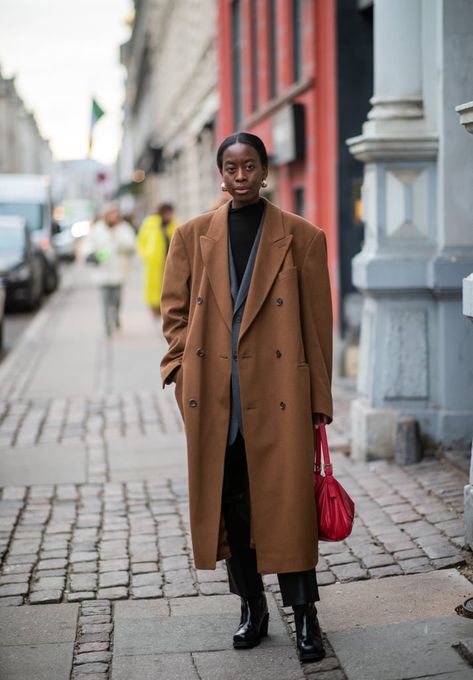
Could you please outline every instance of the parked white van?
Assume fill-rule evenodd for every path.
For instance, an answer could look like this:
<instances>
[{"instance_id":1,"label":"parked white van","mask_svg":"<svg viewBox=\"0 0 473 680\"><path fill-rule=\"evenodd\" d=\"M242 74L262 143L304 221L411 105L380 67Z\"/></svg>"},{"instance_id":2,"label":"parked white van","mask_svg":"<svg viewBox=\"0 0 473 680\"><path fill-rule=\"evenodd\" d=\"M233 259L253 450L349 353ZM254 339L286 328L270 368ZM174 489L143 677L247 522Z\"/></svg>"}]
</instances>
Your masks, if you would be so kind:
<instances>
[{"instance_id":1,"label":"parked white van","mask_svg":"<svg viewBox=\"0 0 473 680\"><path fill-rule=\"evenodd\" d=\"M51 293L59 284L59 260L52 239L54 233L52 215L51 190L49 177L40 175L14 174L0 174L0 215L14 215L24 217L33 241L39 248L41 252L43 267L43 283L45 293Z\"/></svg>"}]
</instances>

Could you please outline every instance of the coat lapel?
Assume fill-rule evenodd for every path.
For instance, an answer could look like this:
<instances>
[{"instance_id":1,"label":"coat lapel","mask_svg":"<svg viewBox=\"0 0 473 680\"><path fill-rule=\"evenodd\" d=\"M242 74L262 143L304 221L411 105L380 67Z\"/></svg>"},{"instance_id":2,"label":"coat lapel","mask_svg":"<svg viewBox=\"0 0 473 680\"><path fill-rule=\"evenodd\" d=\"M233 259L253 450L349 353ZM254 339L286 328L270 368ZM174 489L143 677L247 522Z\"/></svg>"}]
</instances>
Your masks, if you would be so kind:
<instances>
[{"instance_id":1,"label":"coat lapel","mask_svg":"<svg viewBox=\"0 0 473 680\"><path fill-rule=\"evenodd\" d=\"M228 230L227 221L229 203L226 204L217 209L211 221L207 235L200 236L201 253L208 277L219 309L224 321L230 332L232 325L232 302L228 264Z\"/></svg>"},{"instance_id":2,"label":"coat lapel","mask_svg":"<svg viewBox=\"0 0 473 680\"><path fill-rule=\"evenodd\" d=\"M292 235L286 236L283 223L282 211L267 200L263 226L255 263L247 298L240 333L240 339L253 321L267 296L283 262L292 239ZM228 202L215 211L206 236L200 236L201 253L206 270L218 307L226 325L231 333L233 309L229 270L228 251Z\"/></svg>"},{"instance_id":3,"label":"coat lapel","mask_svg":"<svg viewBox=\"0 0 473 680\"><path fill-rule=\"evenodd\" d=\"M262 306L281 267L292 239L292 235L285 235L282 215L282 211L267 200L262 232L248 294L240 332L240 339L248 329Z\"/></svg>"}]
</instances>

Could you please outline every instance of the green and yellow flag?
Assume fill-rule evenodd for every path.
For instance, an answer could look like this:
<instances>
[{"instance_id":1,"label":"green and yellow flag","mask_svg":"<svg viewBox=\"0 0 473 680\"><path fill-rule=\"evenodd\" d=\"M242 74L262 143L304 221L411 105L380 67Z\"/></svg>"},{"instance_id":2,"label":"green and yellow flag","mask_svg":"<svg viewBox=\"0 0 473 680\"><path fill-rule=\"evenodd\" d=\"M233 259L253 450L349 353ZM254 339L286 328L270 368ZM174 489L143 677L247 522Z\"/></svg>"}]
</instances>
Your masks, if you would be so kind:
<instances>
[{"instance_id":1,"label":"green and yellow flag","mask_svg":"<svg viewBox=\"0 0 473 680\"><path fill-rule=\"evenodd\" d=\"M99 121L101 117L105 115L105 112L98 103L94 97L92 100L92 106L90 123L89 136L89 156L92 150L93 142L93 133L95 125Z\"/></svg>"}]
</instances>

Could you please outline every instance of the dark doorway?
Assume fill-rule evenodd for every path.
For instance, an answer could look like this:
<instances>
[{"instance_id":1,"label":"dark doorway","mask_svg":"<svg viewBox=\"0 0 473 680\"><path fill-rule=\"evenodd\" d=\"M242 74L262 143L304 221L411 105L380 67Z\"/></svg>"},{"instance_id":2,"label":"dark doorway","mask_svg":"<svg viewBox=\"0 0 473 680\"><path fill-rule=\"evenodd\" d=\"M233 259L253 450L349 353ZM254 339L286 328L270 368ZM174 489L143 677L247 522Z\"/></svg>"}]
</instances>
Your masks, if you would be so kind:
<instances>
[{"instance_id":1,"label":"dark doorway","mask_svg":"<svg viewBox=\"0 0 473 680\"><path fill-rule=\"evenodd\" d=\"M338 183L339 239L341 331L343 337L348 333L356 333L357 319L356 291L352 283L351 262L354 256L361 250L363 239L363 223L361 219L361 186L363 178L363 164L355 159L350 153L346 144L346 139L360 134L370 108L370 99L373 93L373 0L337 0L337 47L338 131L339 148Z\"/></svg>"}]
</instances>

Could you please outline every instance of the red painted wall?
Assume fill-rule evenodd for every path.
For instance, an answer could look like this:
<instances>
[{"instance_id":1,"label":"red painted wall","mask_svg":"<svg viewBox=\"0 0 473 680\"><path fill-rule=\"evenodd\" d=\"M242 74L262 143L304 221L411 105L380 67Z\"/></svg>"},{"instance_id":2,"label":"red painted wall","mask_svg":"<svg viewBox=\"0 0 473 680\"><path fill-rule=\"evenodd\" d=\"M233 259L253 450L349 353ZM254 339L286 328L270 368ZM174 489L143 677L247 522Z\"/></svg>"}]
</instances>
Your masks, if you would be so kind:
<instances>
[{"instance_id":1,"label":"red painted wall","mask_svg":"<svg viewBox=\"0 0 473 680\"><path fill-rule=\"evenodd\" d=\"M335 20L336 0L304 0L302 26L303 72L301 81L312 79L307 88L290 101L304 103L305 113L306 152L303 160L270 169L275 202L284 209L295 211L294 189L303 186L305 195L305 218L323 228L327 235L334 307L335 323L338 327L338 268L336 172L337 168L336 63L336 33ZM257 0L257 26L252 28L251 0L241 0L242 48L241 52L243 124L248 117L262 111L270 101L270 79L268 0ZM218 29L219 81L220 107L216 128L218 145L222 139L236 131L233 116L232 59L232 0L219 0ZM277 0L276 100L294 86L293 75L292 0ZM264 141L271 156L272 149L272 110L244 129L260 136ZM252 52L257 49L257 64L258 110L252 111ZM251 38L256 33L257 41Z\"/></svg>"}]
</instances>

